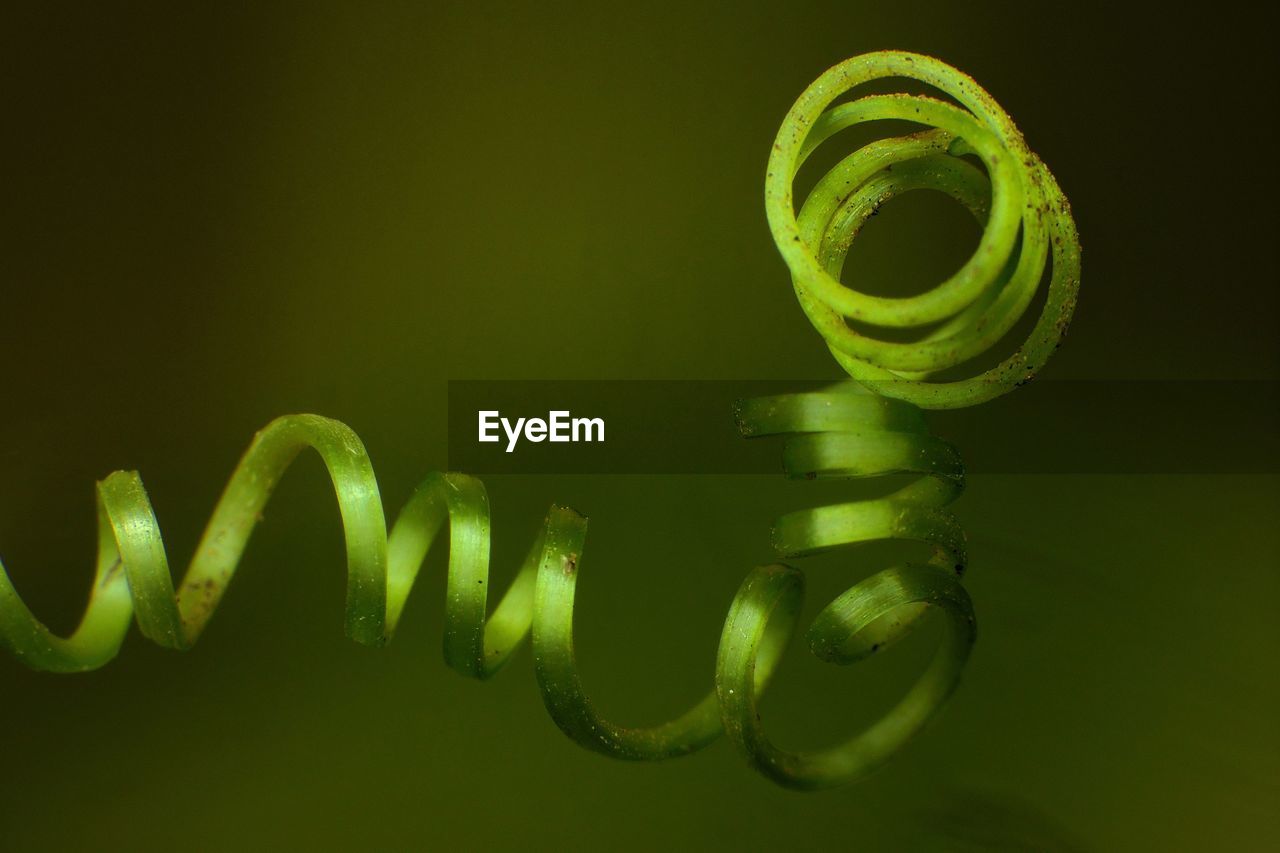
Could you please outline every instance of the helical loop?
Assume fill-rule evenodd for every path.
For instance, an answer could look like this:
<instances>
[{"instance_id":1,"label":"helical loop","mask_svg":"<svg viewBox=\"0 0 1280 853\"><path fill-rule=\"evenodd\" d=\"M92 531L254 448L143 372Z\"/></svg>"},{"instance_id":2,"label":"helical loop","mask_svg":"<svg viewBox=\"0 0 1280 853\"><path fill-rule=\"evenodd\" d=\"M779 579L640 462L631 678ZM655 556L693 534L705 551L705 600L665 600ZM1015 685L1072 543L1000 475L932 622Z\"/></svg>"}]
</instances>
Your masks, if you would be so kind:
<instances>
[{"instance_id":1,"label":"helical loop","mask_svg":"<svg viewBox=\"0 0 1280 853\"><path fill-rule=\"evenodd\" d=\"M753 572L732 604L718 653L717 684L726 731L756 769L788 788L820 788L847 783L875 768L925 725L955 688L977 633L972 604L959 580L966 563L965 537L954 517L944 508L964 490L964 468L954 448L929 434L922 411L906 403L875 395L849 382L825 391L746 400L738 406L739 429L748 437L785 435L784 469L789 477L807 479L880 477L892 474L917 475L908 484L886 496L792 512L778 519L773 528L773 547L782 557L799 557L881 540L912 540L929 545L930 558L886 568L846 590L819 613L808 630L809 647L822 661L849 664L881 651L913 629L925 613L932 609L944 615L948 630L928 669L899 703L871 727L831 749L814 754L789 753L775 746L765 733L752 677L754 660L766 643L771 619L793 626L803 599L802 574L787 567L769 567Z\"/></svg>"},{"instance_id":2,"label":"helical loop","mask_svg":"<svg viewBox=\"0 0 1280 853\"><path fill-rule=\"evenodd\" d=\"M1069 205L1051 173L1029 147L1005 111L967 75L932 57L895 51L859 55L828 70L804 92L783 121L771 154L766 177L766 210L775 241L789 268L800 304L846 373L875 391L929 409L962 407L990 400L1032 379L1059 344L1073 313L1079 285L1080 247ZM908 298L876 297L842 284L841 275L850 245L865 223L890 199L918 188L944 192L966 207L984 227L978 247L959 271L930 291ZM814 150L845 128L880 120L900 120L928 127L919 133L874 141L846 156L817 182L797 213L792 188L797 171ZM1024 344L997 365L963 380L929 381L931 377L971 361L998 344L1030 307L1052 258L1044 307ZM908 78L930 85L959 104L912 94L875 94L836 104L839 97L863 84L883 78ZM891 341L874 333L887 329L914 329L910 342ZM976 157L986 172L968 158Z\"/></svg>"},{"instance_id":3,"label":"helical loop","mask_svg":"<svg viewBox=\"0 0 1280 853\"><path fill-rule=\"evenodd\" d=\"M95 578L81 623L69 637L56 636L29 611L0 565L0 643L31 668L59 672L86 671L102 666L116 655L133 619L145 637L168 649L187 649L198 640L221 600L275 486L301 450L315 449L329 473L342 519L348 566L346 633L359 643L377 647L391 638L428 550L447 531L448 551L444 654L449 667L479 680L493 675L531 633L536 674L544 701L555 722L578 744L620 759L654 760L692 753L714 741L727 726L754 765L782 784L809 788L847 781L874 765L922 722L945 695L972 631L967 598L953 578L963 564L963 544L951 518L937 509L959 492L961 476L953 451L926 434L914 408L865 394L834 393L746 401L738 414L745 434L800 433L787 448L787 469L809 476L862 476L890 470L916 471L932 477L882 502L789 515L777 524L776 545L783 555L796 555L873 538L916 537L934 544L937 557L927 566L899 566L856 586L820 614L810 634L814 650L825 659L844 663L894 639L925 605L958 614L960 644L891 715L893 727L877 727L832 761L782 755L763 738L753 708L794 628L803 575L780 564L755 570L739 588L724 629L715 671L715 689L683 716L655 728L625 728L598 714L579 679L574 650L573 609L585 544L586 518L569 508L553 507L510 587L489 614L489 505L482 482L458 473L432 474L416 489L388 534L379 490L367 452L355 433L339 422L309 414L281 417L258 433L232 474L176 592L161 532L137 472L115 472L97 486L99 549Z\"/></svg>"}]
</instances>

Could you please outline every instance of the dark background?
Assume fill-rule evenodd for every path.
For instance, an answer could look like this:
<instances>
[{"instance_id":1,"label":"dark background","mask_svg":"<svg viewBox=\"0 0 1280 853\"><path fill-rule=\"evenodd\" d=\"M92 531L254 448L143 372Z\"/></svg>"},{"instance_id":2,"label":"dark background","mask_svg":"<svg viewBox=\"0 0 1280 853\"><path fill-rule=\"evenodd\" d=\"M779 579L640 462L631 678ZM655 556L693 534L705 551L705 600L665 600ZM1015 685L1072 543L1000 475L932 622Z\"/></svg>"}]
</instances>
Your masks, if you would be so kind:
<instances>
[{"instance_id":1,"label":"dark background","mask_svg":"<svg viewBox=\"0 0 1280 853\"><path fill-rule=\"evenodd\" d=\"M799 310L764 223L761 187L768 148L787 107L822 69L858 52L894 46L934 54L974 75L1012 115L1072 199L1085 250L1081 304L1067 342L1045 371L1047 379L1278 379L1274 53L1269 26L1231 6L840 2L769 4L8 4L0 17L4 165L0 557L29 604L58 630L74 626L92 573L93 481L120 467L142 470L175 564L183 565L234 462L253 431L280 413L310 410L349 422L369 445L391 510L444 458L446 378L823 378L838 372ZM48 676L0 660L0 848L130 849L402 846L1188 850L1261 848L1278 828L1276 476L975 476L956 510L971 536L970 588L981 635L961 689L939 721L870 780L835 792L796 796L755 777L725 743L682 761L640 766L605 760L566 741L542 710L526 651L489 685L451 674L439 659L443 585L435 558L390 648L370 652L343 639L341 527L319 464L307 459L283 483L220 611L196 650L176 656L131 635L116 663L84 677ZM709 688L716 639L732 593L749 566L768 561L769 518L840 493L769 478L495 478L495 571L506 578L552 499L589 512L593 529L579 597L579 652L587 686L607 715L637 725L669 719ZM799 747L823 745L873 717L920 670L928 633L871 663L836 671L796 649L764 707L779 741ZM927 195L890 204L854 246L851 272L917 289L955 268L976 241L976 226L943 200ZM814 564L810 611L892 556L875 548ZM1132 436L1123 419L1095 418L1097 445ZM1027 432L1028 455L1054 435Z\"/></svg>"}]
</instances>

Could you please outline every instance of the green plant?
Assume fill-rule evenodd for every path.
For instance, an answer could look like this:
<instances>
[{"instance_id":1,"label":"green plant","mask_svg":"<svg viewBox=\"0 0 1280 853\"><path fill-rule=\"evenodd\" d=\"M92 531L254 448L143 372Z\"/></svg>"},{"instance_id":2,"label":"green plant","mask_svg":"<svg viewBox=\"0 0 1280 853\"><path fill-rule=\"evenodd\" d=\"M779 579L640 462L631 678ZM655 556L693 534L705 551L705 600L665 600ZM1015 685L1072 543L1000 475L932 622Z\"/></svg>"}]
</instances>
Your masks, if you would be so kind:
<instances>
[{"instance_id":1,"label":"green plant","mask_svg":"<svg viewBox=\"0 0 1280 853\"><path fill-rule=\"evenodd\" d=\"M928 721L955 686L975 636L971 602L956 578L964 567L964 536L945 506L963 489L963 468L953 448L928 434L921 408L959 407L989 399L1032 377L1066 331L1078 286L1079 248L1066 200L1004 113L971 79L935 59L886 51L853 58L827 72L802 95L780 130L769 164L765 202L776 242L790 267L801 304L844 368L864 385L744 401L736 414L746 436L785 434L784 469L797 477L866 477L898 471L921 477L887 498L823 507L783 516L773 538L779 554L792 557L875 539L919 539L934 547L929 561L889 568L851 587L823 610L808 631L811 649L824 660L847 663L876 652L902 635L931 606L945 613L950 630L933 663L905 698L876 725L830 751L810 756L782 752L765 735L755 704L796 624L803 588L803 573L781 564L751 571L733 600L720 642L714 690L684 716L652 730L621 728L598 716L578 679L573 640L573 599L585 542L586 520L569 508L553 506L518 575L492 614L488 615L489 510L484 486L463 473L432 474L417 489L388 533L376 479L362 442L342 423L312 415L283 416L259 432L234 471L176 592L158 525L137 472L116 472L98 484L99 557L89 603L79 628L68 638L56 637L31 613L0 570L0 642L32 668L63 672L93 669L114 658L132 619L154 643L181 650L194 643L211 618L276 483L302 449L315 449L328 469L341 510L348 561L346 633L361 644L380 645L391 637L424 556L447 524L449 545L445 656L451 668L479 679L494 674L530 632L539 687L554 721L578 744L622 759L660 759L694 752L726 731L758 770L787 787L815 788L848 782L875 766ZM865 220L894 195L917 188L939 189L965 204L986 226L978 250L961 271L933 291L907 300L860 295L838 282L846 251ZM914 120L934 129L870 144L847 157L825 176L795 215L791 187L796 170L815 147L845 126L883 118ZM998 367L968 381L931 383L929 376L972 359L1000 340L1027 308L1042 278L1049 252L1053 262L1045 308L1027 343ZM861 83L883 77L910 77L932 84L968 109L916 95L875 95L831 107L837 97ZM927 328L915 343L887 343L850 328L846 317L867 326ZM985 165L985 174L965 158L972 153Z\"/></svg>"}]
</instances>

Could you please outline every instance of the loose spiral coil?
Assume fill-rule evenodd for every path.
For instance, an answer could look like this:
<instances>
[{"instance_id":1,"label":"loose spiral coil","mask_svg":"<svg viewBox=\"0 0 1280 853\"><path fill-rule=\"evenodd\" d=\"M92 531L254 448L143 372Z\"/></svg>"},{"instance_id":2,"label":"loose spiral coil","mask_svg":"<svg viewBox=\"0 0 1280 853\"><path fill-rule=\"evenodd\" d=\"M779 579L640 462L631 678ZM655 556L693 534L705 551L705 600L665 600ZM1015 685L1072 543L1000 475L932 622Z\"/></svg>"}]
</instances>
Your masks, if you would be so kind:
<instances>
[{"instance_id":1,"label":"loose spiral coil","mask_svg":"<svg viewBox=\"0 0 1280 853\"><path fill-rule=\"evenodd\" d=\"M800 305L845 371L877 392L928 408L959 408L992 399L1033 378L1057 347L1072 317L1079 285L1080 248L1068 202L1053 177L1000 106L968 76L932 57L893 51L864 54L832 67L804 92L785 118L770 156L766 181L766 211L775 241L790 269ZM874 297L841 284L840 275L853 238L884 202L916 188L942 191L964 205L985 227L977 249L960 270L929 292L906 298ZM878 120L898 120L929 126L928 131L871 142L845 157L819 180L796 214L792 188L796 172L815 149L843 129ZM929 377L968 362L996 345L1028 309L1040 285L1050 254L1053 260L1044 307L1026 342L996 366L966 380L929 382ZM907 78L929 84L962 106L922 95L878 94L832 105L839 97L858 86L882 78ZM874 337L875 329L916 329L916 340L900 342ZM965 158L976 155L986 175Z\"/></svg>"},{"instance_id":2,"label":"loose spiral coil","mask_svg":"<svg viewBox=\"0 0 1280 853\"><path fill-rule=\"evenodd\" d=\"M778 565L756 569L739 588L724 629L715 670L715 689L683 716L658 728L626 729L599 716L580 682L574 649L573 616L576 585L585 547L586 519L570 508L554 506L511 585L490 615L488 608L490 528L487 494L480 480L458 473L432 474L416 489L389 532L370 458L355 433L339 422L310 414L281 417L258 433L233 473L175 593L161 532L138 473L116 471L97 486L99 548L96 574L82 621L70 637L57 637L29 611L0 564L0 642L31 668L59 672L85 671L102 666L116 655L133 619L152 642L180 651L194 644L213 615L277 482L303 449L317 451L330 475L342 519L348 566L346 633L359 643L378 647L391 638L426 555L447 524L448 550L444 653L450 667L480 680L492 676L531 633L536 673L544 702L555 722L580 745L618 758L648 760L685 755L709 744L728 726L755 766L784 785L814 787L846 781L876 764L922 723L953 683L973 634L968 599L946 570L962 566L962 547L951 517L931 509L955 496L961 477L954 452L925 434L916 409L861 393L768 398L746 402L738 415L745 434L801 432L787 450L788 469L806 476L869 475L885 469L930 473L937 482L861 509L784 517L778 528L778 549L793 555L873 538L907 536L937 545L937 566L897 568L858 585L820 615L810 632L815 652L829 661L847 661L891 640L901 627L883 616L932 603L952 614L960 641L883 726L855 741L836 760L784 755L765 740L754 707L794 626L804 580L797 570Z\"/></svg>"},{"instance_id":3,"label":"loose spiral coil","mask_svg":"<svg viewBox=\"0 0 1280 853\"><path fill-rule=\"evenodd\" d=\"M758 771L788 788L821 788L852 781L877 766L929 720L955 687L975 638L972 602L958 580L965 563L964 535L946 507L964 488L963 468L955 449L929 434L920 407L960 407L1003 393L1015 375L1028 379L1051 352L1069 317L1078 284L1078 246L1065 198L997 105L972 81L938 61L908 54L882 53L855 58L826 73L801 98L784 123L770 161L767 191L768 216L805 310L850 374L872 390L847 383L825 391L745 400L736 411L741 432L748 437L785 435L784 470L795 478L855 478L907 473L918 477L887 497L793 512L775 523L774 547L782 557L797 557L875 540L916 540L932 547L929 559L888 568L850 587L822 610L807 631L811 650L825 661L851 664L903 637L930 608L943 614L949 629L930 666L901 701L876 724L831 749L813 754L788 753L772 743L764 729L757 704L797 623L805 583L801 571L778 563L749 572L732 601L717 650L714 689L683 716L654 728L623 728L599 716L580 681L574 652L573 609L585 544L586 518L566 507L554 507L506 593L489 613L490 508L483 484L462 473L433 473L417 488L388 532L377 481L361 440L343 423L312 415L285 416L259 432L231 476L176 592L152 506L137 472L115 472L97 486L99 545L95 577L82 621L69 637L55 636L29 611L0 564L0 642L31 668L67 673L101 667L116 655L132 620L158 645L181 650L195 643L215 611L277 482L299 453L310 447L320 455L331 478L342 518L348 566L346 634L374 647L390 640L426 554L447 529L448 549L444 651L449 666L480 680L495 674L531 634L536 676L547 709L558 726L580 745L621 759L656 760L695 752L725 732ZM974 260L935 292L906 300L880 300L847 290L836 280L848 245L874 207L901 191L937 188L964 202L988 226ZM797 218L791 206L790 179L812 148L844 126L876 118L914 117L938 129L866 146L822 179ZM999 339L1026 308L1043 269L1049 241L1053 243L1053 269L1045 311L1025 347L995 370L963 382L929 383L928 374L967 360ZM823 111L846 88L879 76L907 76L933 83L973 111L914 96L874 96ZM915 345L889 344L855 334L844 317L891 327L945 321ZM986 177L962 158L976 152L993 176L988 205ZM1017 263L1008 260L1021 232Z\"/></svg>"}]
</instances>

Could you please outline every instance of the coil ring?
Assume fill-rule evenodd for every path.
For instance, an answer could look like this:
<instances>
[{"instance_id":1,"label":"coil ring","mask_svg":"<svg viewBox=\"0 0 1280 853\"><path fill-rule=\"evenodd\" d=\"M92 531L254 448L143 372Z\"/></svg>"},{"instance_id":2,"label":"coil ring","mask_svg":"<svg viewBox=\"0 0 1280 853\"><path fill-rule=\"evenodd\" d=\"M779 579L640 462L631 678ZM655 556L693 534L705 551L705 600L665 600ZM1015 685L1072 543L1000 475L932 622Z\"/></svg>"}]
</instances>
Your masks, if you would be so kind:
<instances>
[{"instance_id":1,"label":"coil ring","mask_svg":"<svg viewBox=\"0 0 1280 853\"><path fill-rule=\"evenodd\" d=\"M784 119L772 150L767 169L765 203L772 235L791 272L799 304L847 374L879 393L931 409L963 407L990 400L1033 378L1059 344L1074 311L1080 276L1080 247L1069 204L1049 170L1030 149L1006 112L972 78L936 59L906 52L887 51L861 55L833 67L806 89ZM872 296L840 283L840 276L849 247L863 225L888 199L915 189L940 190L969 208L984 226L978 247L959 271L933 289L915 296L898 298ZM849 154L819 180L796 214L793 195L794 176L811 153L839 131L863 123L889 118L928 126L928 131L875 141ZM966 379L929 382L930 377L972 360L997 344L1029 308L1051 257L1051 269L1044 307L1026 341L998 365ZM871 95L833 105L839 97L863 84L883 78L908 78L930 85L962 106L918 94ZM873 336L876 329L915 329L918 337L902 343ZM966 159L972 154L985 166L985 173Z\"/></svg>"}]
</instances>

